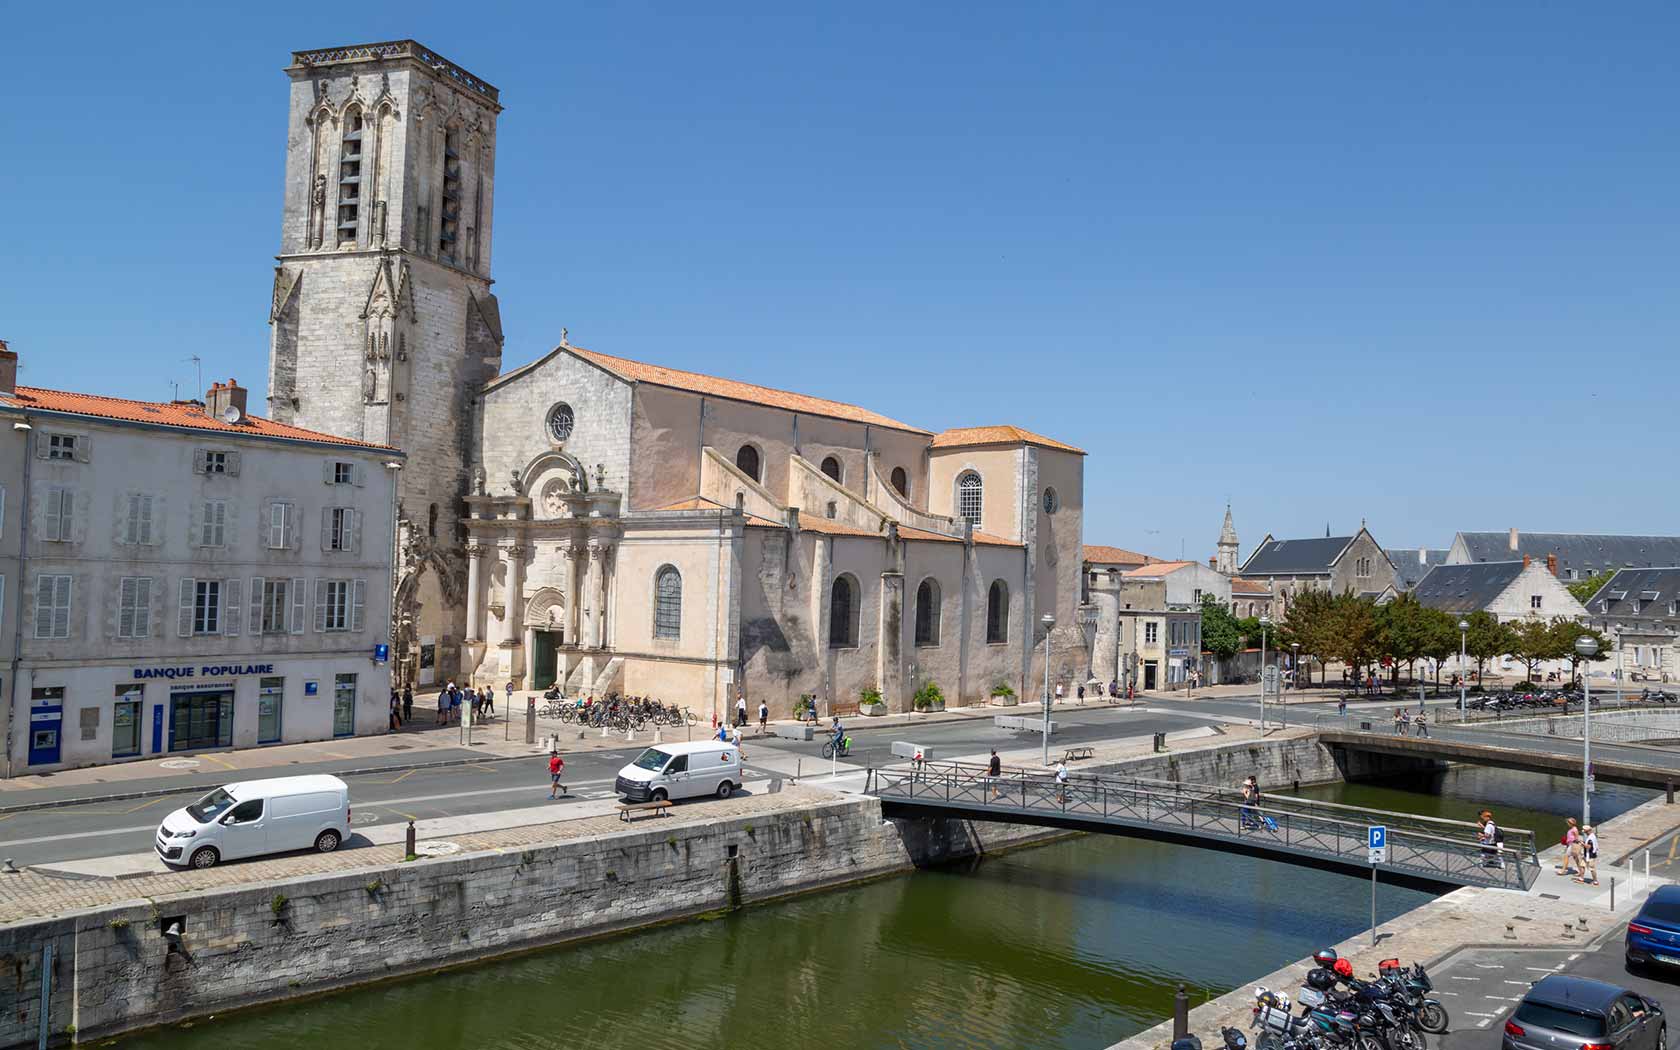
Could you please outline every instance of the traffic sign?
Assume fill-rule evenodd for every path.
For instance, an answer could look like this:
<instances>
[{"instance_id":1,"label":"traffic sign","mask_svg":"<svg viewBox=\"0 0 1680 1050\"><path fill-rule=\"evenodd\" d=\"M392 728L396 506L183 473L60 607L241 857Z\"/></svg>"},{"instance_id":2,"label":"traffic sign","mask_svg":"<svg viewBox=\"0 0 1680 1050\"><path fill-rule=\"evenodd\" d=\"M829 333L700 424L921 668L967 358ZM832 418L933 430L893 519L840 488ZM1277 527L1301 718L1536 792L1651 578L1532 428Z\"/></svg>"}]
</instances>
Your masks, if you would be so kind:
<instances>
[{"instance_id":1,"label":"traffic sign","mask_svg":"<svg viewBox=\"0 0 1680 1050\"><path fill-rule=\"evenodd\" d=\"M1368 850L1368 864L1374 866L1386 863L1387 855L1386 847Z\"/></svg>"},{"instance_id":2,"label":"traffic sign","mask_svg":"<svg viewBox=\"0 0 1680 1050\"><path fill-rule=\"evenodd\" d=\"M1368 837L1368 863L1373 866L1387 862L1386 826L1377 825L1367 827Z\"/></svg>"}]
</instances>

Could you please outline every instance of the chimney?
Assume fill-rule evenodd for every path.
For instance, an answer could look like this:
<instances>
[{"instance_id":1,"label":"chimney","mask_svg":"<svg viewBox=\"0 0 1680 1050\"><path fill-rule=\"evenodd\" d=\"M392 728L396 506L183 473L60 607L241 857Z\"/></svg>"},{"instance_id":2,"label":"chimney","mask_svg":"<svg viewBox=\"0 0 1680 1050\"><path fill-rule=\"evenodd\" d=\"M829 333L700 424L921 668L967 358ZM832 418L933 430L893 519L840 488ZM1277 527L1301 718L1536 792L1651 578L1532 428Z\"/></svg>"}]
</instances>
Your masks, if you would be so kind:
<instances>
[{"instance_id":1,"label":"chimney","mask_svg":"<svg viewBox=\"0 0 1680 1050\"><path fill-rule=\"evenodd\" d=\"M1549 553L1546 557L1546 568L1555 578L1558 574L1558 563L1556 553Z\"/></svg>"},{"instance_id":2,"label":"chimney","mask_svg":"<svg viewBox=\"0 0 1680 1050\"><path fill-rule=\"evenodd\" d=\"M1418 562L1420 567L1424 567L1427 566L1427 549L1421 547L1418 551Z\"/></svg>"},{"instance_id":3,"label":"chimney","mask_svg":"<svg viewBox=\"0 0 1680 1050\"><path fill-rule=\"evenodd\" d=\"M221 420L229 407L236 408L242 420L247 411L247 390L237 384L236 380L229 379L226 384L214 383L206 394L205 401L205 414Z\"/></svg>"},{"instance_id":4,"label":"chimney","mask_svg":"<svg viewBox=\"0 0 1680 1050\"><path fill-rule=\"evenodd\" d=\"M1525 570L1529 567L1531 560L1530 556L1525 554L1522 558L1522 563Z\"/></svg>"},{"instance_id":5,"label":"chimney","mask_svg":"<svg viewBox=\"0 0 1680 1050\"><path fill-rule=\"evenodd\" d=\"M1208 559L1208 567L1217 569L1217 556L1210 556Z\"/></svg>"},{"instance_id":6,"label":"chimney","mask_svg":"<svg viewBox=\"0 0 1680 1050\"><path fill-rule=\"evenodd\" d=\"M0 339L0 394L15 394L18 363L18 355L9 349L6 341Z\"/></svg>"},{"instance_id":7,"label":"chimney","mask_svg":"<svg viewBox=\"0 0 1680 1050\"><path fill-rule=\"evenodd\" d=\"M1509 529L1508 540L1508 547L1509 551L1514 553L1518 551L1519 547L1519 532L1517 528L1513 527Z\"/></svg>"}]
</instances>

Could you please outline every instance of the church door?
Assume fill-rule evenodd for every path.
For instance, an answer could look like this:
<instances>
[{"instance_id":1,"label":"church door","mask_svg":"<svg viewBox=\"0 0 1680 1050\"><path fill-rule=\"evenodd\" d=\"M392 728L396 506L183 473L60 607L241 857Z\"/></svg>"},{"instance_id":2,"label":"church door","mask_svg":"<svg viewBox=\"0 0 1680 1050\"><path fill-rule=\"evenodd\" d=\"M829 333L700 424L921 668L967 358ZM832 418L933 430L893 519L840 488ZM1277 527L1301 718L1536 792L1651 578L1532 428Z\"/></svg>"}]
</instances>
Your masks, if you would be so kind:
<instances>
[{"instance_id":1,"label":"church door","mask_svg":"<svg viewBox=\"0 0 1680 1050\"><path fill-rule=\"evenodd\" d=\"M545 690L555 683L557 670L557 651L560 640L559 632L543 630L535 630L534 635L533 676L532 689Z\"/></svg>"}]
</instances>

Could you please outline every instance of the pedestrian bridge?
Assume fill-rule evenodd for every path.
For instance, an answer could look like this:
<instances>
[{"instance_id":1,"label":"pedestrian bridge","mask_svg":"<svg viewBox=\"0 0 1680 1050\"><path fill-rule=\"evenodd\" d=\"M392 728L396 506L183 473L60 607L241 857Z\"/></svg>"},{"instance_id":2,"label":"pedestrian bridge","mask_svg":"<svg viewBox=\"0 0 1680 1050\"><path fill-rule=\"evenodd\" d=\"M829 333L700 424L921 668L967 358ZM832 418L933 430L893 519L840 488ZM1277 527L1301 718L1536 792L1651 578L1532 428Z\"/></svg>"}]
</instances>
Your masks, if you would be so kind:
<instances>
[{"instance_id":1,"label":"pedestrian bridge","mask_svg":"<svg viewBox=\"0 0 1680 1050\"><path fill-rule=\"evenodd\" d=\"M1474 886L1527 890L1540 876L1533 833L1506 828L1504 848L1493 857L1478 844L1474 824L1341 805L1287 796L1265 795L1258 807L1248 807L1230 791L1203 785L1100 774L1072 774L1064 789L1046 772L1011 768L993 779L984 765L950 762L869 770L865 790L880 800L885 816L981 820L1155 839L1355 874L1370 873L1367 826L1387 827L1388 859L1375 867L1388 881L1427 887Z\"/></svg>"},{"instance_id":2,"label":"pedestrian bridge","mask_svg":"<svg viewBox=\"0 0 1680 1050\"><path fill-rule=\"evenodd\" d=\"M1496 725L1481 724L1477 728L1433 727L1429 737L1399 735L1382 723L1348 721L1338 724L1320 723L1319 740L1342 760L1348 752L1404 759L1458 762L1578 778L1582 775L1581 740L1504 732ZM1592 749L1593 772L1597 781L1659 789L1680 780L1680 754L1651 747L1600 743L1595 739Z\"/></svg>"}]
</instances>

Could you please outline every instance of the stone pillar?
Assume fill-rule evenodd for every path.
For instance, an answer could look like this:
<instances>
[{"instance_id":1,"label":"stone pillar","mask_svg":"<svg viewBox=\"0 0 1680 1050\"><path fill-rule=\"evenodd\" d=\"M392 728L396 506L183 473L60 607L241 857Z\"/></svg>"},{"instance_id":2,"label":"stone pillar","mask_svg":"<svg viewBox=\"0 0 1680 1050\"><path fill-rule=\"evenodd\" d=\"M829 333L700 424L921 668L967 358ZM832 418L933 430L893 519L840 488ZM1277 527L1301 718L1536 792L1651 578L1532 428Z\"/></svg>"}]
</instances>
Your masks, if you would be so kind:
<instances>
[{"instance_id":1,"label":"stone pillar","mask_svg":"<svg viewBox=\"0 0 1680 1050\"><path fill-rule=\"evenodd\" d=\"M580 645L586 648L595 648L598 644L598 634L597 625L602 616L603 608L600 602L603 548L598 543L589 543L586 552L586 577L582 595L580 634Z\"/></svg>"},{"instance_id":2,"label":"stone pillar","mask_svg":"<svg viewBox=\"0 0 1680 1050\"><path fill-rule=\"evenodd\" d=\"M1091 665L1093 677L1106 689L1109 682L1118 678L1119 641L1118 636L1118 596L1116 592L1092 587L1090 595L1097 612Z\"/></svg>"},{"instance_id":3,"label":"stone pillar","mask_svg":"<svg viewBox=\"0 0 1680 1050\"><path fill-rule=\"evenodd\" d=\"M612 643L612 629L615 612L613 597L615 571L614 546L606 545L601 548L601 570L599 642L599 648L610 648Z\"/></svg>"},{"instance_id":4,"label":"stone pillar","mask_svg":"<svg viewBox=\"0 0 1680 1050\"><path fill-rule=\"evenodd\" d=\"M482 642L484 638L481 621L481 607L480 592L483 557L486 551L480 544L469 544L466 550L468 565L466 603L466 642Z\"/></svg>"},{"instance_id":5,"label":"stone pillar","mask_svg":"<svg viewBox=\"0 0 1680 1050\"><path fill-rule=\"evenodd\" d=\"M880 575L881 590L880 611L878 620L877 681L890 711L902 712L910 709L910 698L905 694L904 661L902 650L904 599L904 574L898 571L886 571Z\"/></svg>"},{"instance_id":6,"label":"stone pillar","mask_svg":"<svg viewBox=\"0 0 1680 1050\"><path fill-rule=\"evenodd\" d=\"M565 563L565 594L566 602L563 626L566 644L574 646L583 645L581 611L585 601L580 582L581 575L578 561L581 551L578 543L569 541L558 549Z\"/></svg>"},{"instance_id":7,"label":"stone pillar","mask_svg":"<svg viewBox=\"0 0 1680 1050\"><path fill-rule=\"evenodd\" d=\"M502 669L504 677L521 682L524 676L524 662L520 651L523 647L522 635L524 611L522 572L522 560L525 549L516 545L500 547L505 569L504 620L504 639L500 644L504 654Z\"/></svg>"}]
</instances>

